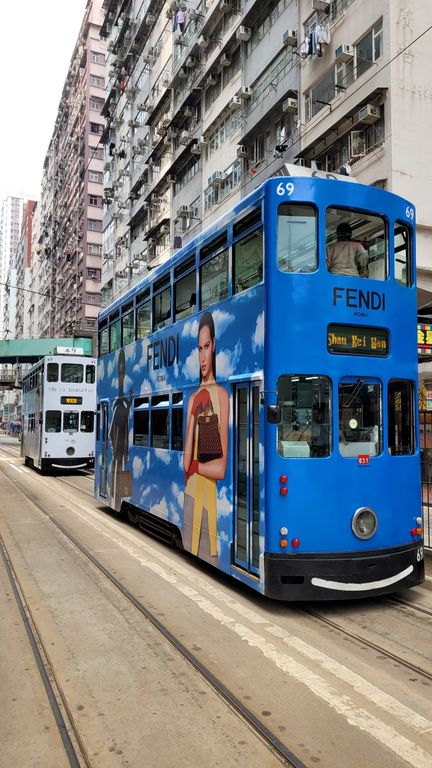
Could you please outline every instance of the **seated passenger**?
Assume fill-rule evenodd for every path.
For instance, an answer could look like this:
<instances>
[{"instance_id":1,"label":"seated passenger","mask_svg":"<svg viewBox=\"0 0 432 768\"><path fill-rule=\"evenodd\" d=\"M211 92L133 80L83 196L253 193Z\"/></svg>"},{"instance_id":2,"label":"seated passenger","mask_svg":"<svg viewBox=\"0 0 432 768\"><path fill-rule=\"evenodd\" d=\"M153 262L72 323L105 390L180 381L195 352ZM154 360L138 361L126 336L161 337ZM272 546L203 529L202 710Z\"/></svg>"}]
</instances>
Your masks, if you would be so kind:
<instances>
[{"instance_id":1,"label":"seated passenger","mask_svg":"<svg viewBox=\"0 0 432 768\"><path fill-rule=\"evenodd\" d=\"M360 242L352 239L352 228L347 222L343 222L336 228L337 242L327 247L327 268L331 273L349 276L353 276L368 277L368 253Z\"/></svg>"}]
</instances>

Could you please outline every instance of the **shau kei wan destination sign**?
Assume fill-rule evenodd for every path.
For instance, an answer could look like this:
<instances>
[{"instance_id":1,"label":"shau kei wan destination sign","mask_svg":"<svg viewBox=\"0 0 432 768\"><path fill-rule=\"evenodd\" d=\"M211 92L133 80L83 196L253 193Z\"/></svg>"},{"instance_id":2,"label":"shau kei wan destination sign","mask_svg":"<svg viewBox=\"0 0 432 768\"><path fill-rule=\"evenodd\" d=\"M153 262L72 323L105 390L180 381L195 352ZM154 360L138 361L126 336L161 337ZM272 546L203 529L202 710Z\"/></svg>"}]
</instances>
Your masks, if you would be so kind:
<instances>
[{"instance_id":1,"label":"shau kei wan destination sign","mask_svg":"<svg viewBox=\"0 0 432 768\"><path fill-rule=\"evenodd\" d=\"M327 348L330 353L337 354L365 355L369 356L386 357L389 352L389 341L387 329L371 327L346 325L330 324L327 330Z\"/></svg>"}]
</instances>

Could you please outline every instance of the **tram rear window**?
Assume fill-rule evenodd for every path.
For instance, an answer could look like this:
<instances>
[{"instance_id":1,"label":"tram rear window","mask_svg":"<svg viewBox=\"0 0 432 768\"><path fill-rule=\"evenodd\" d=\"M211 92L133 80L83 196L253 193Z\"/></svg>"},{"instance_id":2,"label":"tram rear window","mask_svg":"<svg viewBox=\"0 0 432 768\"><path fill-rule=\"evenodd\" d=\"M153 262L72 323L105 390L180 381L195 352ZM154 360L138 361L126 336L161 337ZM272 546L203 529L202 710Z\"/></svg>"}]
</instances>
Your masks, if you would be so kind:
<instances>
[{"instance_id":1,"label":"tram rear window","mask_svg":"<svg viewBox=\"0 0 432 768\"><path fill-rule=\"evenodd\" d=\"M281 421L278 427L278 451L284 458L319 458L329 456L331 448L331 430L330 407L331 388L330 381L326 376L312 375L284 375L279 378L277 386L278 401L281 411Z\"/></svg>"},{"instance_id":2,"label":"tram rear window","mask_svg":"<svg viewBox=\"0 0 432 768\"><path fill-rule=\"evenodd\" d=\"M83 383L83 365L75 363L62 363L61 368L61 381L65 383Z\"/></svg>"},{"instance_id":3,"label":"tram rear window","mask_svg":"<svg viewBox=\"0 0 432 768\"><path fill-rule=\"evenodd\" d=\"M284 272L297 273L307 273L316 270L317 266L317 214L315 208L309 205L289 203L283 203L278 208L277 256L279 269Z\"/></svg>"}]
</instances>

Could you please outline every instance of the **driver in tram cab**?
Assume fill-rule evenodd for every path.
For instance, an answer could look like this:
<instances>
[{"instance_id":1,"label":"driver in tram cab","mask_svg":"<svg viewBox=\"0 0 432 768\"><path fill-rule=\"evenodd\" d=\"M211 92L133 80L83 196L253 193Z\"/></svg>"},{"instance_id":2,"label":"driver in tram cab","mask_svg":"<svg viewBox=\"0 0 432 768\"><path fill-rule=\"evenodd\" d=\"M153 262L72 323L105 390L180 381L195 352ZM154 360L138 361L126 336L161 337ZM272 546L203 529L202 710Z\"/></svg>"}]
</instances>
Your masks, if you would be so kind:
<instances>
[{"instance_id":1,"label":"driver in tram cab","mask_svg":"<svg viewBox=\"0 0 432 768\"><path fill-rule=\"evenodd\" d=\"M368 264L369 260L368 253L360 242L356 240L352 240L352 227L346 222L342 222L336 229L337 242L327 247L326 262L327 260L327 268L331 273L348 276L363 277L368 277L369 273L368 268Z\"/></svg>"}]
</instances>

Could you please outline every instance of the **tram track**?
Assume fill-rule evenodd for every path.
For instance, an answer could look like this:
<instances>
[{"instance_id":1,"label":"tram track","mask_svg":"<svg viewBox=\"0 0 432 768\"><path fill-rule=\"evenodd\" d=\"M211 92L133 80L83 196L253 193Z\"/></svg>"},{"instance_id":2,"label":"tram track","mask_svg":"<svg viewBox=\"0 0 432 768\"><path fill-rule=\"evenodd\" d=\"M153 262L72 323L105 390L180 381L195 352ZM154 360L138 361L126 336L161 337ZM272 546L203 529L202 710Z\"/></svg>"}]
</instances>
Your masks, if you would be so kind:
<instances>
[{"instance_id":1,"label":"tram track","mask_svg":"<svg viewBox=\"0 0 432 768\"><path fill-rule=\"evenodd\" d=\"M188 648L184 645L156 615L125 587L123 583L112 573L47 510L19 481L11 477L0 468L0 470L28 501L52 523L96 569L106 577L109 581L170 644L179 654L215 691L236 715L241 718L281 763L289 768L306 768L305 764L287 747L250 708L246 705ZM76 761L70 763L73 768L80 768L84 764L87 768L91 768L91 764L84 752L79 763L78 753L75 749L75 757L71 754ZM79 738L70 713L70 726L78 740ZM65 483L87 495L92 495L71 483ZM64 697L60 689L58 695L62 701ZM0 546L2 541L0 536Z\"/></svg>"}]
</instances>

